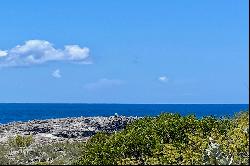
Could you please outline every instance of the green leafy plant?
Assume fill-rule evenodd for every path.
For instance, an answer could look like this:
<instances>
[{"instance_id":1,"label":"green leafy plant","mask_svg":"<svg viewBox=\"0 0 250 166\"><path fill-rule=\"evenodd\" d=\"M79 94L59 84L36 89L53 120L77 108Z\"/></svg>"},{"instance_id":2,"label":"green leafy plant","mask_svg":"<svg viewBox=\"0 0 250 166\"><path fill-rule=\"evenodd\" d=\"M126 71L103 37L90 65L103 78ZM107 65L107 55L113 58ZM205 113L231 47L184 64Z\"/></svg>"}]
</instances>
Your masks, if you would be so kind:
<instances>
[{"instance_id":1,"label":"green leafy plant","mask_svg":"<svg viewBox=\"0 0 250 166\"><path fill-rule=\"evenodd\" d=\"M113 164L132 165L173 164L184 164L188 165L209 164L248 164L249 155L248 151L249 149L248 128L249 112L248 110L243 113L241 113L233 118L225 118L205 117L198 119L193 115L185 116L181 116L178 114L162 114L157 117L147 117L140 119L129 125L123 130L114 134L99 133L91 138L86 144L82 156L72 164L87 165L100 165L98 164L107 165ZM211 139L217 142L211 143Z\"/></svg>"},{"instance_id":2,"label":"green leafy plant","mask_svg":"<svg viewBox=\"0 0 250 166\"><path fill-rule=\"evenodd\" d=\"M14 138L10 138L9 141L9 145L16 148L23 148L27 147L31 145L33 141L33 139L32 135L26 136L16 135Z\"/></svg>"}]
</instances>

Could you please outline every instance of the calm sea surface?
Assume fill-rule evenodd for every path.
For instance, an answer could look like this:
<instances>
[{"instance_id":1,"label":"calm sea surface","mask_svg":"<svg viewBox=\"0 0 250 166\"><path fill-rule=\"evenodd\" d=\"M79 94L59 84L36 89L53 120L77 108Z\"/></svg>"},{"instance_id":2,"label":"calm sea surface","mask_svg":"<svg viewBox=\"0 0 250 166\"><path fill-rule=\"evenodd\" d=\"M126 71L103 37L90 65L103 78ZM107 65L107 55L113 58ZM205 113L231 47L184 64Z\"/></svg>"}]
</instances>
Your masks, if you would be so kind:
<instances>
[{"instance_id":1,"label":"calm sea surface","mask_svg":"<svg viewBox=\"0 0 250 166\"><path fill-rule=\"evenodd\" d=\"M249 108L249 104L0 104L0 123L5 124L14 121L25 121L37 119L63 118L68 117L91 116L110 116L116 113L120 115L129 116L154 116L164 112L178 113L182 115L194 114L198 117L207 116L213 115L218 117L225 116L232 116L236 112Z\"/></svg>"}]
</instances>

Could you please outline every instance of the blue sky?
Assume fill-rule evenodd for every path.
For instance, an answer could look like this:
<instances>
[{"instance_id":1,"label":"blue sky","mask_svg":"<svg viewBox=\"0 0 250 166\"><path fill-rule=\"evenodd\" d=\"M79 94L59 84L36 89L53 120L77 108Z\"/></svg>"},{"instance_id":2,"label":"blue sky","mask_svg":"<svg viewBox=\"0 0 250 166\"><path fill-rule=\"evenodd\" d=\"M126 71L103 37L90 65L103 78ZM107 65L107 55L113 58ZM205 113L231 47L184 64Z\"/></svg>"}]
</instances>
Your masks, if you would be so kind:
<instances>
[{"instance_id":1,"label":"blue sky","mask_svg":"<svg viewBox=\"0 0 250 166\"><path fill-rule=\"evenodd\" d=\"M119 1L112 0L100 1L90 0L86 1L78 0L69 1L63 0L57 1L45 0L41 1L25 0L2 0L0 6L0 102L55 102L98 103L248 103L249 89L248 64L249 56L249 43L248 0L180 0L136 1L129 0Z\"/></svg>"}]
</instances>

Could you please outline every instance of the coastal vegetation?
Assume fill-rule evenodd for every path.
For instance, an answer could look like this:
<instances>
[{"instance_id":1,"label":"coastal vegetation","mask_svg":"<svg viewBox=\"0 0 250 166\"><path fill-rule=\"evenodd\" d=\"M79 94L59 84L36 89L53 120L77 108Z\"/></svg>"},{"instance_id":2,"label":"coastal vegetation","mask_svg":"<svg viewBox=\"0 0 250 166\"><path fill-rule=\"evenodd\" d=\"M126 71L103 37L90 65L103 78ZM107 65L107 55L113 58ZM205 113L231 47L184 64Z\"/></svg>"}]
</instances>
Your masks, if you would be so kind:
<instances>
[{"instance_id":1,"label":"coastal vegetation","mask_svg":"<svg viewBox=\"0 0 250 166\"><path fill-rule=\"evenodd\" d=\"M99 133L91 138L85 145L85 150L82 155L74 164L84 165L89 164L98 164L107 165L112 164L131 165L145 165L162 164L166 165L173 164L183 165L212 164L220 164L224 165L235 164L249 164L249 111L239 113L233 118L225 118L205 117L201 119L197 119L194 115L182 116L175 114L166 113L156 117L147 117L140 119L129 125L123 130L114 134Z\"/></svg>"},{"instance_id":2,"label":"coastal vegetation","mask_svg":"<svg viewBox=\"0 0 250 166\"><path fill-rule=\"evenodd\" d=\"M217 118L212 116L200 118L195 117L194 115L182 116L178 114L165 113L155 117L145 117L137 120L128 125L123 129L114 133L106 132L99 132L93 136L86 142L70 142L56 143L44 145L38 145L34 146L32 136L21 136L17 135L15 138L11 138L4 144L0 144L0 164L26 164L49 165L65 164L86 165L152 165L159 164L168 165L172 164L185 165L215 165L249 165L249 109L238 113L232 117L227 117Z\"/></svg>"},{"instance_id":3,"label":"coastal vegetation","mask_svg":"<svg viewBox=\"0 0 250 166\"><path fill-rule=\"evenodd\" d=\"M21 145L22 146L17 146L17 144L12 142L21 138L18 134L15 138L10 138L8 142L8 143L0 145L0 164L3 165L68 165L72 163L72 161L76 160L78 156L80 156L83 152L83 147L84 143L80 142L58 142L58 143L34 145L30 144L30 145L24 147L23 145L25 145L27 140L29 141L32 137L28 136L24 136L19 145Z\"/></svg>"}]
</instances>

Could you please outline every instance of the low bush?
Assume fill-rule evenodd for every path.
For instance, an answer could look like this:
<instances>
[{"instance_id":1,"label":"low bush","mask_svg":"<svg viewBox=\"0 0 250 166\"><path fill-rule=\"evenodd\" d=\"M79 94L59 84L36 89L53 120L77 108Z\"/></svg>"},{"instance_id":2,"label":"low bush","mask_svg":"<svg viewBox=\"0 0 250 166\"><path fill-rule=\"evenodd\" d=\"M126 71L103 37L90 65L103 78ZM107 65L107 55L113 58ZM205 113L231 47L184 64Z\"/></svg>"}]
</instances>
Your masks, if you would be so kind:
<instances>
[{"instance_id":1,"label":"low bush","mask_svg":"<svg viewBox=\"0 0 250 166\"><path fill-rule=\"evenodd\" d=\"M9 138L9 144L11 147L18 148L23 148L27 147L31 145L33 141L33 139L32 135L26 136L17 135L13 138Z\"/></svg>"},{"instance_id":2,"label":"low bush","mask_svg":"<svg viewBox=\"0 0 250 166\"><path fill-rule=\"evenodd\" d=\"M142 165L162 164L166 165L173 164L187 165L208 164L249 164L249 121L249 110L241 113L232 118L225 118L205 117L201 119L197 119L194 115L186 116L181 116L178 114L174 114L166 113L154 118L152 117L146 117L136 121L128 126L123 130L114 134L98 133L89 140L84 147L84 151L81 157L72 164L85 165L111 165L109 164L131 165L144 164Z\"/></svg>"}]
</instances>

